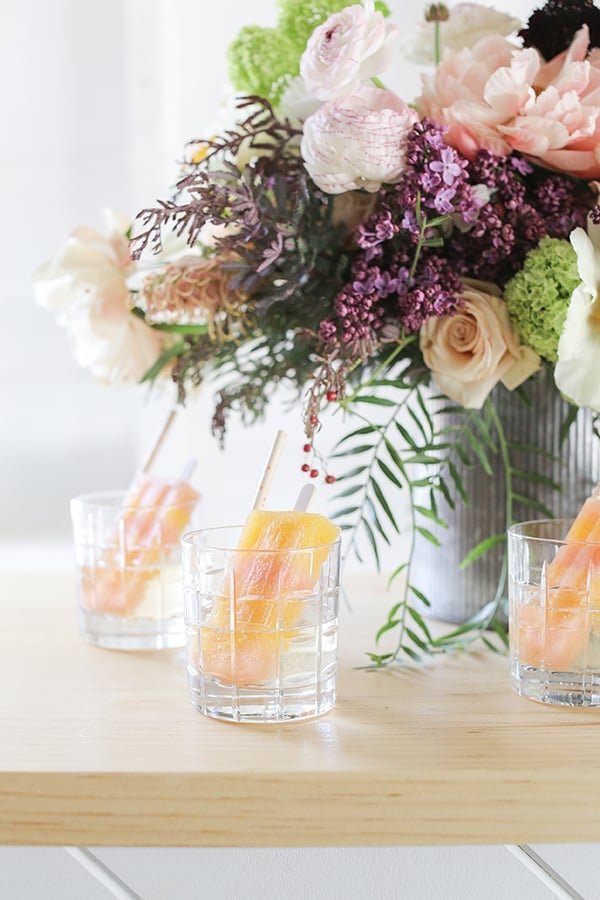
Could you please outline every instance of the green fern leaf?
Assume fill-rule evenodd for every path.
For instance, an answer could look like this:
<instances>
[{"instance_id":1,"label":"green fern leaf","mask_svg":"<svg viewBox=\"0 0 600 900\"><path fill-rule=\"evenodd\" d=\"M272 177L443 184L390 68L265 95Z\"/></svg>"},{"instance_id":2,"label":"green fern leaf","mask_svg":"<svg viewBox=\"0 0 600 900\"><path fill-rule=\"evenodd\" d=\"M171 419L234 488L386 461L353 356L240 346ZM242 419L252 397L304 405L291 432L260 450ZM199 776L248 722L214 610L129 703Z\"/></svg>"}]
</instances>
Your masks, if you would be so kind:
<instances>
[{"instance_id":1,"label":"green fern leaf","mask_svg":"<svg viewBox=\"0 0 600 900\"><path fill-rule=\"evenodd\" d=\"M506 542L506 534L502 533L487 538L478 543L465 557L461 562L458 569L464 569L494 547Z\"/></svg>"}]
</instances>

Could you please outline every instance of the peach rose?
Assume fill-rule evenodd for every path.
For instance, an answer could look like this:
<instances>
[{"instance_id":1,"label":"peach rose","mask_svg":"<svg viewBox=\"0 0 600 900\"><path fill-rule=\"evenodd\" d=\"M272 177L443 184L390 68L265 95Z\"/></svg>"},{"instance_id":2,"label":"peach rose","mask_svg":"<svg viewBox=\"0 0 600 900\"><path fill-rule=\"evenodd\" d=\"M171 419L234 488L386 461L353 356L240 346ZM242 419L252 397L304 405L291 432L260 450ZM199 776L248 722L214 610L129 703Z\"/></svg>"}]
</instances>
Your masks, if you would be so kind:
<instances>
[{"instance_id":1,"label":"peach rose","mask_svg":"<svg viewBox=\"0 0 600 900\"><path fill-rule=\"evenodd\" d=\"M420 346L424 360L439 387L449 398L458 402L467 408L481 408L487 396L500 380L510 391L524 381L540 367L540 358L531 348L521 345L512 327L506 306L493 285L482 284L483 289L467 286L461 294L465 304L455 315L430 318L420 330Z\"/></svg>"}]
</instances>

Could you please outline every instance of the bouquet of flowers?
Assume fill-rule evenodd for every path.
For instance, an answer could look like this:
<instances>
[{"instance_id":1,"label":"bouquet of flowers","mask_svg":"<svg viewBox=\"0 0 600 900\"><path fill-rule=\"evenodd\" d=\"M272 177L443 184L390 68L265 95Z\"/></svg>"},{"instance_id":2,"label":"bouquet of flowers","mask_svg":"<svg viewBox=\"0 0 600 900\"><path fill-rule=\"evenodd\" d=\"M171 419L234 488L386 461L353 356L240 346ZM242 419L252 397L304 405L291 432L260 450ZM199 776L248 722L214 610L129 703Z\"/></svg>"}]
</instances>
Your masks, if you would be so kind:
<instances>
[{"instance_id":1,"label":"bouquet of flowers","mask_svg":"<svg viewBox=\"0 0 600 900\"><path fill-rule=\"evenodd\" d=\"M486 6L431 4L409 53L424 64L421 95L408 99L384 84L385 70L397 49L399 31L383 2L346 5L338 0L280 0L276 28L243 27L228 53L235 100L222 133L189 142L173 195L141 213L133 224L113 216L108 236L81 227L35 276L36 296L68 330L78 362L104 381L173 379L181 402L201 382L216 385L213 430L222 436L231 412L249 422L260 416L279 383L293 384L304 401L306 475L335 482L317 448L326 410L338 407L357 417L356 427L339 443L338 455L357 460L333 489L344 506L336 515L356 546L361 536L376 557L397 530L393 492L407 489L412 499L413 529L419 539L436 541L426 522L439 522L438 498L452 505L467 499L454 457L468 457L485 468L503 436L494 404L498 390L518 391L545 370L574 411L585 406L600 414L600 298L600 206L600 13L591 0L550 0L523 24ZM444 638L433 639L419 611L428 600L411 582L409 558L393 574L405 573L403 593L380 632L400 629L396 651L371 655L375 663L453 647L499 623L502 591L492 609ZM450 430L437 428L430 401L432 390L444 408L464 417L464 425ZM472 559L503 537L495 534L473 549Z\"/></svg>"}]
</instances>

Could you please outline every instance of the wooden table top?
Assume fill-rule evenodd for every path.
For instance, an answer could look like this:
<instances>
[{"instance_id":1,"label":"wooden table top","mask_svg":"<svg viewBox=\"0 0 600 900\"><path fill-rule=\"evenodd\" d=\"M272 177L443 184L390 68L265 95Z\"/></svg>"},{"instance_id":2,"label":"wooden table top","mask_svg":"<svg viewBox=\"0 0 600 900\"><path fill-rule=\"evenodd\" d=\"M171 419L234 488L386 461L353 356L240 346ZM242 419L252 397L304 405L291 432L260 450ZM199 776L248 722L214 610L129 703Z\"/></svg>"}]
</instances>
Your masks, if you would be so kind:
<instances>
[{"instance_id":1,"label":"wooden table top","mask_svg":"<svg viewBox=\"0 0 600 900\"><path fill-rule=\"evenodd\" d=\"M359 576L347 580L351 609L341 610L339 698L335 709L318 720L277 725L230 724L208 719L193 709L188 699L182 651L130 653L104 650L85 644L77 633L73 579L66 576L1 576L2 626L0 630L0 844L155 846L359 846L600 841L600 710L574 710L542 706L517 696L510 688L507 659L485 650L437 658L430 664L374 671L361 668L392 600L377 579Z\"/></svg>"}]
</instances>

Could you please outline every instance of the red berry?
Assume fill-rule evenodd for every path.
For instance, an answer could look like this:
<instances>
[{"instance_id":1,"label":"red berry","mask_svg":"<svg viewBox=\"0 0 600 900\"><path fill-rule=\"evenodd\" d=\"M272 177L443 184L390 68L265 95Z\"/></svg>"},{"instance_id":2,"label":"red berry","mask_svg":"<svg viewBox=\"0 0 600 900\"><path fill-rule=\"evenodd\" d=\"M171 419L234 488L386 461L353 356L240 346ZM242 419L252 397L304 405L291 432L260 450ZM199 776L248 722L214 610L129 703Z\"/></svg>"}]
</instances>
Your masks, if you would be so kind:
<instances>
[{"instance_id":1,"label":"red berry","mask_svg":"<svg viewBox=\"0 0 600 900\"><path fill-rule=\"evenodd\" d=\"M337 400L337 392L334 390L328 390L326 393L326 397L327 401L332 402Z\"/></svg>"},{"instance_id":2,"label":"red berry","mask_svg":"<svg viewBox=\"0 0 600 900\"><path fill-rule=\"evenodd\" d=\"M319 421L317 416L313 414L314 415L311 415L309 419L309 423L313 426L317 425Z\"/></svg>"},{"instance_id":3,"label":"red berry","mask_svg":"<svg viewBox=\"0 0 600 900\"><path fill-rule=\"evenodd\" d=\"M303 445L303 449L305 453L309 453L312 449L312 445L310 443L306 443Z\"/></svg>"},{"instance_id":4,"label":"red berry","mask_svg":"<svg viewBox=\"0 0 600 900\"><path fill-rule=\"evenodd\" d=\"M301 471L304 472L308 472L310 471L310 467L309 464L306 463L301 466Z\"/></svg>"},{"instance_id":5,"label":"red berry","mask_svg":"<svg viewBox=\"0 0 600 900\"><path fill-rule=\"evenodd\" d=\"M311 469L310 472L310 476L311 478L315 478L318 477L319 471L316 469Z\"/></svg>"},{"instance_id":6,"label":"red berry","mask_svg":"<svg viewBox=\"0 0 600 900\"><path fill-rule=\"evenodd\" d=\"M330 474L327 474L325 478L325 482L328 484L333 484L336 480L335 476Z\"/></svg>"}]
</instances>

